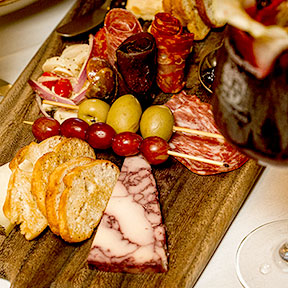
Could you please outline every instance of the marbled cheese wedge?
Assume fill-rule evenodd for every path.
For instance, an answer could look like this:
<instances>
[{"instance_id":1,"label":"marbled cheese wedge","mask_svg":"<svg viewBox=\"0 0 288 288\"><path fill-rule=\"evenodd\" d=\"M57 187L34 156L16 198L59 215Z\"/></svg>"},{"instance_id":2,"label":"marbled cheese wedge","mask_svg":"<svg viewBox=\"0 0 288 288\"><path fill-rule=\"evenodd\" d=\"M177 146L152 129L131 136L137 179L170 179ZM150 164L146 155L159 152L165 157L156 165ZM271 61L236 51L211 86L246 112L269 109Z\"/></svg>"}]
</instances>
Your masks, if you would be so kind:
<instances>
[{"instance_id":1,"label":"marbled cheese wedge","mask_svg":"<svg viewBox=\"0 0 288 288\"><path fill-rule=\"evenodd\" d=\"M162 220L155 179L152 174L150 166L142 156L134 156L125 158L121 172L96 233L91 249L88 256L88 263L93 265L100 270L114 272L127 272L131 273L150 272L163 272L167 271L167 265L166 242L165 229Z\"/></svg>"}]
</instances>

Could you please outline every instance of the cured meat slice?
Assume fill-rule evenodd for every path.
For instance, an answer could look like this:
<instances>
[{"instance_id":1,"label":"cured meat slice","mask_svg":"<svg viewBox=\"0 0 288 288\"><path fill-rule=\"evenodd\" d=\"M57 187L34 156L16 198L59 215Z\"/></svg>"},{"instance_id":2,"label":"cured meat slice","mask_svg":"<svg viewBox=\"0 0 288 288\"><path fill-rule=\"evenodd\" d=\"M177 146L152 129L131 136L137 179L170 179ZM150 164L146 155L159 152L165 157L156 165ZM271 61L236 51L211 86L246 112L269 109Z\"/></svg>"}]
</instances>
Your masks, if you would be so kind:
<instances>
[{"instance_id":1,"label":"cured meat slice","mask_svg":"<svg viewBox=\"0 0 288 288\"><path fill-rule=\"evenodd\" d=\"M151 88L156 76L156 43L154 38L151 33L143 32L139 32L129 37L120 45L116 51L117 62L118 70L121 74L126 84L131 92L136 94L144 94L148 92Z\"/></svg>"},{"instance_id":2,"label":"cured meat slice","mask_svg":"<svg viewBox=\"0 0 288 288\"><path fill-rule=\"evenodd\" d=\"M102 28L95 34L94 39L94 45L92 57L98 57L108 60L107 45L106 37L104 28Z\"/></svg>"},{"instance_id":3,"label":"cured meat slice","mask_svg":"<svg viewBox=\"0 0 288 288\"><path fill-rule=\"evenodd\" d=\"M158 64L157 73L157 84L162 91L166 93L178 93L185 85L184 79L185 75L184 71L187 57L192 50L194 37L194 33L183 33L183 30L179 20L168 13L161 12L156 14L151 26L151 32L155 38L158 50L157 59Z\"/></svg>"},{"instance_id":4,"label":"cured meat slice","mask_svg":"<svg viewBox=\"0 0 288 288\"><path fill-rule=\"evenodd\" d=\"M167 271L166 241L165 230L162 221L155 180L152 174L150 165L141 155L125 158L119 177L96 233L91 249L88 256L88 263L93 265L100 270L114 272L127 272L131 273L148 272L163 272Z\"/></svg>"},{"instance_id":5,"label":"cured meat slice","mask_svg":"<svg viewBox=\"0 0 288 288\"><path fill-rule=\"evenodd\" d=\"M127 38L135 33L142 32L143 30L141 25L135 16L130 12L124 9L120 8L114 8L109 11L106 16L104 22L104 28L106 37L107 45L108 58L111 65L114 65L116 60L116 50L121 43Z\"/></svg>"},{"instance_id":6,"label":"cured meat slice","mask_svg":"<svg viewBox=\"0 0 288 288\"><path fill-rule=\"evenodd\" d=\"M204 163L177 157L175 158L193 172L200 175L211 175L223 172L227 172L239 168L249 159L239 152L227 142L223 140L184 133L177 133L179 132L173 134L173 135L169 142L171 150L182 153L209 159L226 163L230 166L227 167ZM188 95L183 91L171 98L165 105L169 107L173 113L176 126L199 130L214 133L220 133L216 126L212 111L212 107L210 104L201 102L195 95Z\"/></svg>"}]
</instances>

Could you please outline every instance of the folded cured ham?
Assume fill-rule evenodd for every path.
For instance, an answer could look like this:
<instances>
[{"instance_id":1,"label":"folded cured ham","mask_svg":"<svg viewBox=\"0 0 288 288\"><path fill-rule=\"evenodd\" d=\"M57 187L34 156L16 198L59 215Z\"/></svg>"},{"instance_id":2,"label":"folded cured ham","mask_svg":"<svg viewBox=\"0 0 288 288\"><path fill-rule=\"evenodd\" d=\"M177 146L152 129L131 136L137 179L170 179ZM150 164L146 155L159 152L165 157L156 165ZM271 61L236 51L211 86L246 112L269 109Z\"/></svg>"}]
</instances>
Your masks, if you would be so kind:
<instances>
[{"instance_id":1,"label":"folded cured ham","mask_svg":"<svg viewBox=\"0 0 288 288\"><path fill-rule=\"evenodd\" d=\"M107 53L110 64L114 65L116 58L116 50L121 43L127 38L135 33L142 32L143 30L141 25L134 14L124 9L120 8L114 8L109 11L106 16L104 22L104 28L107 44Z\"/></svg>"},{"instance_id":2,"label":"folded cured ham","mask_svg":"<svg viewBox=\"0 0 288 288\"><path fill-rule=\"evenodd\" d=\"M162 223L161 214L155 180L152 174L150 166L142 156L134 156L125 158L119 177L98 228L90 251L88 257L88 263L93 265L100 270L114 272L128 272L132 273L147 272L165 272L167 268L166 244L165 229Z\"/></svg>"}]
</instances>

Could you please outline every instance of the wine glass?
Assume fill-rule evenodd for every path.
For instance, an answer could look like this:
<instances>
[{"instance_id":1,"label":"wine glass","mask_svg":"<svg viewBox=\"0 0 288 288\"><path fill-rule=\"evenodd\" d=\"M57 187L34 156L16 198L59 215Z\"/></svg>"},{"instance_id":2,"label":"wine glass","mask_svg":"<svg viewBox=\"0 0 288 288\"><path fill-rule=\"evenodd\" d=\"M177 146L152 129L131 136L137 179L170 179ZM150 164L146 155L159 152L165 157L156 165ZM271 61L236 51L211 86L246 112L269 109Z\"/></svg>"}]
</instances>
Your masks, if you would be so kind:
<instances>
[{"instance_id":1,"label":"wine glass","mask_svg":"<svg viewBox=\"0 0 288 288\"><path fill-rule=\"evenodd\" d=\"M287 287L288 267L288 219L284 220L280 220L267 223L257 228L248 234L241 242L236 254L236 270L238 278L242 285L247 288L256 287L266 288L275 287Z\"/></svg>"},{"instance_id":2,"label":"wine glass","mask_svg":"<svg viewBox=\"0 0 288 288\"><path fill-rule=\"evenodd\" d=\"M215 78L212 85L213 97L212 103L215 122L226 139L240 151L264 165L288 166L288 73L287 50L278 56L269 74L262 79L255 77L253 69L237 52L231 40L231 33L227 33L223 46L216 52L216 66L214 70ZM288 276L288 219L276 221L262 225L245 237L238 248L236 258L236 268L238 277L242 285L247 288L262 287L286 287Z\"/></svg>"},{"instance_id":3,"label":"wine glass","mask_svg":"<svg viewBox=\"0 0 288 288\"><path fill-rule=\"evenodd\" d=\"M214 79L214 71L217 64L216 59L216 54L221 45L220 46L206 53L199 63L198 76L200 82L203 86L208 92L213 93L212 88L211 89Z\"/></svg>"},{"instance_id":4,"label":"wine glass","mask_svg":"<svg viewBox=\"0 0 288 288\"><path fill-rule=\"evenodd\" d=\"M223 45L204 56L200 63L199 70L199 79L206 90L213 94L212 102L214 118L219 129L226 139L240 151L257 161L262 165L274 165L288 167L288 53L287 46L277 56L267 71L260 70L251 51L253 43L246 33L228 24ZM248 288L287 287L288 277L288 219L270 222L259 227L247 235L240 244L236 254L236 267L237 275L242 285ZM272 1L257 1L257 9L263 9L262 5L270 5Z\"/></svg>"}]
</instances>

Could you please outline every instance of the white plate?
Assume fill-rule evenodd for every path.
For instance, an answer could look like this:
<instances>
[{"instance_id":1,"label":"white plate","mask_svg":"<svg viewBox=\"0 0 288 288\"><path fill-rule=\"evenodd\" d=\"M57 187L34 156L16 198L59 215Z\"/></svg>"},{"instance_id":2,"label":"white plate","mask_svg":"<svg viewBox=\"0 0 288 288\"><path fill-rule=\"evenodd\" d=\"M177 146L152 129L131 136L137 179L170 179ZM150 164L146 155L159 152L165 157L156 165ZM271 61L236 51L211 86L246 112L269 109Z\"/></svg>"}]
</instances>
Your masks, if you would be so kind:
<instances>
[{"instance_id":1,"label":"white plate","mask_svg":"<svg viewBox=\"0 0 288 288\"><path fill-rule=\"evenodd\" d=\"M10 286L10 282L4 279L0 278L0 287L3 288L10 288L11 284Z\"/></svg>"},{"instance_id":2,"label":"white plate","mask_svg":"<svg viewBox=\"0 0 288 288\"><path fill-rule=\"evenodd\" d=\"M2 16L10 13L20 9L33 3L34 2L38 1L36 0L0 0L0 16Z\"/></svg>"}]
</instances>

